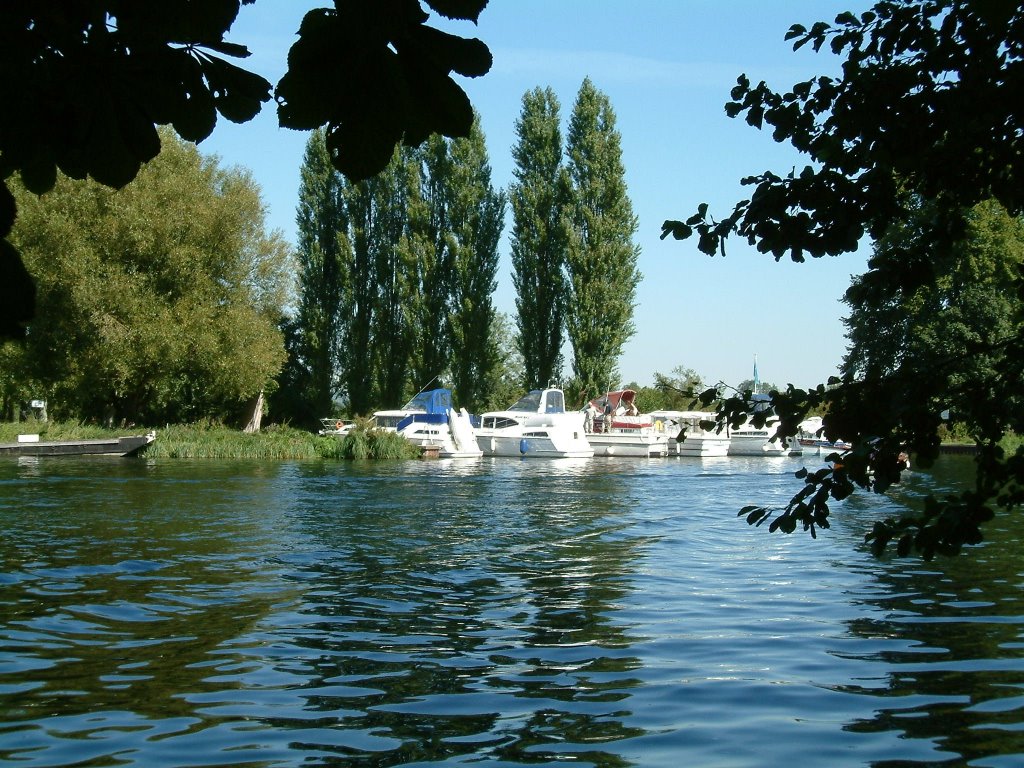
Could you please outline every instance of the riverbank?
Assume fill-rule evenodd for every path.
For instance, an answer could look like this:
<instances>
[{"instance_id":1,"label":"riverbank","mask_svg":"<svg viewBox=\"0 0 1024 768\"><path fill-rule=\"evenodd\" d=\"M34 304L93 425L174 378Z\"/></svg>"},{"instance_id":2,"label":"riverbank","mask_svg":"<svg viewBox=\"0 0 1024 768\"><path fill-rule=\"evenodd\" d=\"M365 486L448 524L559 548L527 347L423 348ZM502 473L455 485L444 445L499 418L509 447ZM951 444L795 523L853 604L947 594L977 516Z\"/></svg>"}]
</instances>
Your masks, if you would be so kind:
<instances>
[{"instance_id":1,"label":"riverbank","mask_svg":"<svg viewBox=\"0 0 1024 768\"><path fill-rule=\"evenodd\" d=\"M420 450L393 433L359 427L344 437L325 436L289 427L273 426L256 433L247 433L220 425L194 424L153 428L157 435L156 440L142 451L142 455L152 458L227 459L402 459L420 457ZM42 441L90 440L112 438L129 433L150 431L151 427L133 427L120 430L110 430L74 422L50 422L41 423L25 422L0 424L0 443L16 442L19 434L39 434Z\"/></svg>"},{"instance_id":2,"label":"riverbank","mask_svg":"<svg viewBox=\"0 0 1024 768\"><path fill-rule=\"evenodd\" d=\"M236 429L210 424L174 425L158 428L132 426L117 431L77 422L28 422L0 423L0 444L17 442L19 434L39 434L42 441L59 441L113 439L128 434L144 433L153 429L157 435L156 441L144 449L142 455L153 458L228 459L400 459L421 457L421 451L393 433L370 429L364 424L343 437L324 436L291 427L274 425L256 433L245 433ZM945 443L939 448L942 454L975 454L976 446L966 443ZM1001 444L1008 455L1024 442L1018 435L1007 435Z\"/></svg>"}]
</instances>

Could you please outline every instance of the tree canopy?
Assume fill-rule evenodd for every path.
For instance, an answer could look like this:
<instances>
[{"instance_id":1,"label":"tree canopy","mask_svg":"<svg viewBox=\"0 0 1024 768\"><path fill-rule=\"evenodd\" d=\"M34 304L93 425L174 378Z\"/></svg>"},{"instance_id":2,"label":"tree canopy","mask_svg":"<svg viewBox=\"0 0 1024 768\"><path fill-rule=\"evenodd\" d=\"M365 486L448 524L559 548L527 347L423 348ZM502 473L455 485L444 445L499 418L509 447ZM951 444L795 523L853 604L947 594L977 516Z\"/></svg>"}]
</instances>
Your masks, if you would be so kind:
<instances>
[{"instance_id":1,"label":"tree canopy","mask_svg":"<svg viewBox=\"0 0 1024 768\"><path fill-rule=\"evenodd\" d=\"M794 25L787 35L795 47L827 48L844 57L841 76L813 78L782 94L740 76L725 110L757 128L770 128L776 140L789 143L809 157L809 165L783 176L767 171L743 180L754 192L718 221L703 203L689 219L664 222L662 235L685 239L697 234L699 250L710 255L724 253L728 238L737 236L778 259L786 255L795 261L853 251L867 238L888 244L874 252L867 278L875 287L878 301L902 302L922 286L936 286L948 262L962 260L975 206L994 199L1013 217L1024 211L1024 10L1015 1L883 0L861 16L843 12L832 24ZM935 369L940 361L913 355L882 371L847 370L843 380L808 392L791 388L773 398L787 436L811 408L826 406L825 436L852 441L856 446L839 467L804 475L805 485L784 510L752 509L748 520L786 531L828 526L829 500L844 498L856 485L883 490L898 479L904 466L899 454L910 449L921 466L936 458L942 413L958 394L951 379ZM1024 453L1006 457L997 443L1006 430L1023 431L1024 417L1014 398L1023 374L1022 274L1014 267L1007 333L980 338L966 351L972 355L994 355L995 366L971 383L980 421L977 485L971 492L930 503L919 517L879 522L868 536L879 553L895 538L900 552L950 553L981 539L980 527L998 507L1010 508L1024 502ZM719 406L722 420L734 420L746 404L732 397ZM914 222L914 237L892 236Z\"/></svg>"},{"instance_id":2,"label":"tree canopy","mask_svg":"<svg viewBox=\"0 0 1024 768\"><path fill-rule=\"evenodd\" d=\"M450 75L479 76L490 70L491 56L483 42L445 33L431 26L419 0L338 0L333 8L314 9L304 17L288 59L288 70L275 89L263 78L228 60L248 57L248 47L224 39L242 5L254 0L163 0L142 3L123 0L78 0L72 3L42 3L31 0L9 0L0 16L0 80L6 105L0 116L0 279L0 338L21 338L35 310L35 289L19 254L8 239L17 210L6 180L17 171L26 189L39 195L53 187L59 171L74 179L90 178L114 188L125 186L161 149L157 125L171 125L182 139L199 143L212 132L219 116L235 122L249 121L274 95L281 126L299 129L325 127L332 164L353 179L368 178L385 167L400 140L415 146L432 133L466 137L474 120L470 101ZM446 18L476 21L487 0L426 0L427 6Z\"/></svg>"},{"instance_id":3,"label":"tree canopy","mask_svg":"<svg viewBox=\"0 0 1024 768\"><path fill-rule=\"evenodd\" d=\"M26 397L49 399L51 413L62 418L152 424L210 419L227 420L240 418L248 403L273 381L284 359L284 348L277 324L288 298L291 272L290 250L279 234L266 235L260 190L245 171L223 168L168 131L162 137L163 150L125 187L117 192L90 180L78 181L59 176L53 189L41 198L15 186L21 214L11 236L29 267L38 274L40 312L23 344L4 344L2 363L4 384Z\"/></svg>"}]
</instances>

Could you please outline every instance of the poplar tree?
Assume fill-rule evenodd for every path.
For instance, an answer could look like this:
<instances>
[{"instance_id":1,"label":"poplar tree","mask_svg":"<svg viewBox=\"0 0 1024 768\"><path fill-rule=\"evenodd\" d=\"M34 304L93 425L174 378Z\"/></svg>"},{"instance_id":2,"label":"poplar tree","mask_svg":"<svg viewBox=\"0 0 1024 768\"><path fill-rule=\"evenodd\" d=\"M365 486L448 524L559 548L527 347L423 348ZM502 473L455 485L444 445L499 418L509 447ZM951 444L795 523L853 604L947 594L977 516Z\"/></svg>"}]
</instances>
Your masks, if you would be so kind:
<instances>
[{"instance_id":1,"label":"poplar tree","mask_svg":"<svg viewBox=\"0 0 1024 768\"><path fill-rule=\"evenodd\" d=\"M574 389L586 400L617 383L617 360L626 342L636 331L632 321L636 288L641 276L637 267L639 249L632 240L638 226L627 192L621 155L620 136L615 126L616 119L608 98L587 78L582 83L571 116L567 140L568 170L572 186L572 196L567 211L571 223L566 254L568 285L566 325L573 352Z\"/></svg>"},{"instance_id":2,"label":"poplar tree","mask_svg":"<svg viewBox=\"0 0 1024 768\"><path fill-rule=\"evenodd\" d=\"M396 150L391 162L379 175L362 182L343 181L343 227L339 235L343 282L340 325L342 338L340 359L344 389L351 414L367 415L376 403L400 398L403 392L408 356L407 325L403 308L407 294L398 247L405 228L405 186L400 152Z\"/></svg>"},{"instance_id":3,"label":"poplar tree","mask_svg":"<svg viewBox=\"0 0 1024 768\"><path fill-rule=\"evenodd\" d=\"M543 387L560 376L563 361L562 351L566 283L564 274L567 234L563 215L567 182L562 165L563 153L558 99L550 88L536 88L523 95L521 114L515 125L518 140L512 152L516 166L509 194L513 215L511 254L516 301L516 342L523 359L526 388Z\"/></svg>"},{"instance_id":4,"label":"poplar tree","mask_svg":"<svg viewBox=\"0 0 1024 768\"><path fill-rule=\"evenodd\" d=\"M491 298L496 288L499 262L498 248L503 228L507 202L505 193L495 189L491 182L491 170L484 136L477 116L467 138L450 140L450 171L447 177L451 190L448 199L449 245L452 250L453 280L451 299L451 379L456 401L471 410L480 410L490 399L499 381L499 353L496 329L496 311Z\"/></svg>"},{"instance_id":5,"label":"poplar tree","mask_svg":"<svg viewBox=\"0 0 1024 768\"><path fill-rule=\"evenodd\" d=\"M369 273L364 279L356 309L366 320L367 326L360 329L353 351L353 364L357 361L366 369L352 379L366 382L359 398L367 398L356 413L369 413L373 404L394 408L403 404L407 393L410 359L414 336L408 310L415 287L409 274L409 264L400 246L408 227L409 186L408 149L397 148L387 167L380 174L355 186L362 191L362 216L355 230ZM354 281L360 280L359 274L353 274Z\"/></svg>"},{"instance_id":6,"label":"poplar tree","mask_svg":"<svg viewBox=\"0 0 1024 768\"><path fill-rule=\"evenodd\" d=\"M454 279L453 255L449 237L448 210L449 205L451 161L448 144L442 136L434 135L412 153L414 164L409 177L410 187L407 252L415 294L410 304L416 341L411 360L413 387L417 390L441 380L451 361L451 329L450 308Z\"/></svg>"},{"instance_id":7,"label":"poplar tree","mask_svg":"<svg viewBox=\"0 0 1024 768\"><path fill-rule=\"evenodd\" d=\"M312 132L307 142L300 174L299 202L297 212L297 256L299 268L299 287L298 306L295 320L299 331L295 339L298 347L290 352L307 374L308 390L304 397L314 412L327 417L333 412L332 403L338 385L343 279L339 234L344 228L344 214L342 206L343 179L331 164L323 128Z\"/></svg>"}]
</instances>

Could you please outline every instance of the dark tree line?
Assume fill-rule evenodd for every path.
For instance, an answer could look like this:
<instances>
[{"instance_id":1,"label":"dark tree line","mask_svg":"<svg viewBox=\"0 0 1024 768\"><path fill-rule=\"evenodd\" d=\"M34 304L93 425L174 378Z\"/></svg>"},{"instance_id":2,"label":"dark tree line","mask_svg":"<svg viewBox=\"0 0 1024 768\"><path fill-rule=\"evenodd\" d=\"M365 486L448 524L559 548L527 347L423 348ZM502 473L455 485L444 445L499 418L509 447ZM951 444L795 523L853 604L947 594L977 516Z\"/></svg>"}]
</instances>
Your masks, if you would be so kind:
<instances>
[{"instance_id":1,"label":"dark tree line","mask_svg":"<svg viewBox=\"0 0 1024 768\"><path fill-rule=\"evenodd\" d=\"M286 411L305 421L333 413L339 399L350 413L365 415L377 407L397 407L422 387L450 385L459 404L476 409L489 403L502 374L492 298L497 278L499 241L504 223L506 195L493 187L484 137L476 120L467 138L450 140L434 135L418 148L400 147L382 172L369 180L350 182L331 165L325 131L312 132L303 163L298 216L299 301L290 342L290 362L285 376L297 385L281 395Z\"/></svg>"}]
</instances>

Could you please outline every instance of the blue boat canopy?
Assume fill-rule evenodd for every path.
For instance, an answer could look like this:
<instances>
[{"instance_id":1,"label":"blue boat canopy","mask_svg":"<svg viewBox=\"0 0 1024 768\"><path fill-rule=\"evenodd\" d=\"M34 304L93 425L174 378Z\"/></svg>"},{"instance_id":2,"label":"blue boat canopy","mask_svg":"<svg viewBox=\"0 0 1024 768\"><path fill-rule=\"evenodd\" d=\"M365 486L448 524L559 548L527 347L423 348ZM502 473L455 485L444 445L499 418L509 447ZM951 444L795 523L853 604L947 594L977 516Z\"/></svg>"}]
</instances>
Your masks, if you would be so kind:
<instances>
[{"instance_id":1,"label":"blue boat canopy","mask_svg":"<svg viewBox=\"0 0 1024 768\"><path fill-rule=\"evenodd\" d=\"M452 394L450 389L443 388L420 392L414 397L409 402L403 410L420 410L430 414L446 414L448 409L452 408Z\"/></svg>"}]
</instances>

